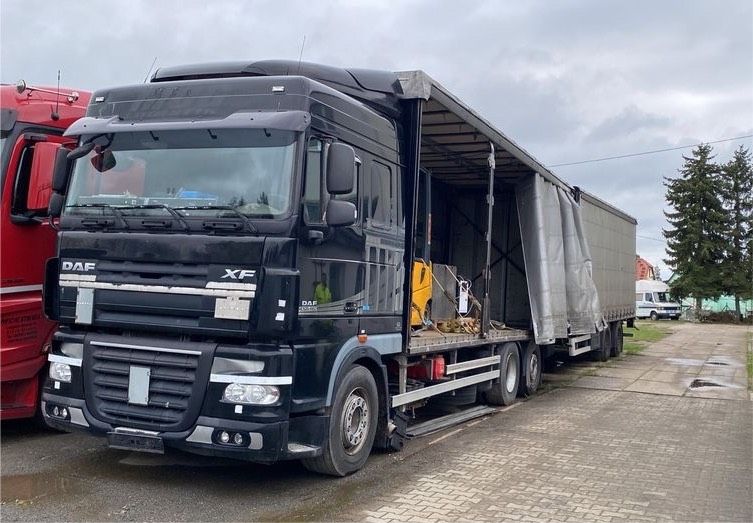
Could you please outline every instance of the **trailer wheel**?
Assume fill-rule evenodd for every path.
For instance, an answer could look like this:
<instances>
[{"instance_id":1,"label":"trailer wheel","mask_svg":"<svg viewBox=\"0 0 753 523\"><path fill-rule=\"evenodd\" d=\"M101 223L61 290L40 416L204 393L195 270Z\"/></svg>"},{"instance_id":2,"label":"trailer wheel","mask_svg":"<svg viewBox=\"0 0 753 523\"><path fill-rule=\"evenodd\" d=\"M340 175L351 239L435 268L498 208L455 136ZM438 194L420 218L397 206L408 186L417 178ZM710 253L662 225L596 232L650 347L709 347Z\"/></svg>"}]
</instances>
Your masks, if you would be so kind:
<instances>
[{"instance_id":1,"label":"trailer wheel","mask_svg":"<svg viewBox=\"0 0 753 523\"><path fill-rule=\"evenodd\" d=\"M309 470L324 474L342 477L352 473L363 467L371 451L375 437L378 419L378 393L374 378L369 370L359 365L354 365L344 376L336 391L329 422L328 435L324 445L322 455L302 460L303 465Z\"/></svg>"},{"instance_id":2,"label":"trailer wheel","mask_svg":"<svg viewBox=\"0 0 753 523\"><path fill-rule=\"evenodd\" d=\"M612 332L611 328L607 327L601 332L600 341L601 339L600 356L599 360L603 362L607 362L612 353Z\"/></svg>"},{"instance_id":3,"label":"trailer wheel","mask_svg":"<svg viewBox=\"0 0 753 523\"><path fill-rule=\"evenodd\" d=\"M607 362L612 352L611 341L611 328L607 327L599 333L592 335L591 342L592 346L591 357L592 361Z\"/></svg>"},{"instance_id":4,"label":"trailer wheel","mask_svg":"<svg viewBox=\"0 0 753 523\"><path fill-rule=\"evenodd\" d=\"M614 357L618 356L622 353L623 349L624 342L623 335L623 329L622 322L616 322L614 326L612 334L612 356Z\"/></svg>"},{"instance_id":5,"label":"trailer wheel","mask_svg":"<svg viewBox=\"0 0 753 523\"><path fill-rule=\"evenodd\" d=\"M492 388L485 392L486 402L492 405L511 405L515 401L518 391L521 372L520 371L520 355L517 344L512 342L503 344L499 352L500 358L500 377L497 383L493 383Z\"/></svg>"},{"instance_id":6,"label":"trailer wheel","mask_svg":"<svg viewBox=\"0 0 753 523\"><path fill-rule=\"evenodd\" d=\"M522 361L522 377L520 387L520 392L522 396L529 396L534 394L537 390L541 382L542 364L541 352L538 346L534 342L529 342L525 349Z\"/></svg>"}]
</instances>

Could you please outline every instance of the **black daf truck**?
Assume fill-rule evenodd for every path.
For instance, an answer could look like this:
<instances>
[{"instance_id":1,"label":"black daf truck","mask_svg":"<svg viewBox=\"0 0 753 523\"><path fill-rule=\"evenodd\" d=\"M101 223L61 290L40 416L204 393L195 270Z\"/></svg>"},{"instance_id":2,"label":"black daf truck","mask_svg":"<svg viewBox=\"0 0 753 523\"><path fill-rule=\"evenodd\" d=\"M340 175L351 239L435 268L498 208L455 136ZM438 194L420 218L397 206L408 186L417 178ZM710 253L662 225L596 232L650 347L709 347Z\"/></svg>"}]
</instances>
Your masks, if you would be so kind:
<instances>
[{"instance_id":1,"label":"black daf truck","mask_svg":"<svg viewBox=\"0 0 753 523\"><path fill-rule=\"evenodd\" d=\"M191 65L159 69L147 84L100 90L93 95L86 115L65 133L78 139L75 149L58 154L50 212L60 217L57 256L48 261L44 292L46 315L60 323L52 348L42 407L48 424L64 430L81 429L106 437L110 447L160 453L165 447L260 462L299 458L311 470L342 476L362 468L373 447L400 449L403 440L484 414L538 389L543 362L558 351L573 355L589 351L602 360L621 351L623 321L634 318L633 264L635 253L635 220L597 198L565 183L422 71L395 73L280 61Z\"/></svg>"}]
</instances>

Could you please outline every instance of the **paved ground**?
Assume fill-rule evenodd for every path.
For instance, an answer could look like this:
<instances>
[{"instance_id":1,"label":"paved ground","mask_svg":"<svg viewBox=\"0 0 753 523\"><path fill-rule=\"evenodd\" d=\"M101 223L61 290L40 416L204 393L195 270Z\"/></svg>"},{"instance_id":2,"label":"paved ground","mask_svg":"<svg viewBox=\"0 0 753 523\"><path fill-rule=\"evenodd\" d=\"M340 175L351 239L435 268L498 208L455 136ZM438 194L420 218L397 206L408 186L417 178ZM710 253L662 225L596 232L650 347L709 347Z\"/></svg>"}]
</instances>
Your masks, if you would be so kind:
<instances>
[{"instance_id":1,"label":"paved ground","mask_svg":"<svg viewBox=\"0 0 753 523\"><path fill-rule=\"evenodd\" d=\"M652 345L647 351L628 359L612 360L605 367L580 363L573 366L562 376L549 376L550 379L569 379L573 373L582 373L581 377L570 384L578 387L717 399L749 399L745 356L746 328L721 325L699 325L688 323L669 324L673 331L672 336Z\"/></svg>"},{"instance_id":2,"label":"paved ground","mask_svg":"<svg viewBox=\"0 0 753 523\"><path fill-rule=\"evenodd\" d=\"M2 426L2 520L415 520L490 520L641 521L646 520L753 521L753 403L745 397L739 365L745 361L745 330L726 326L703 326L674 323L675 334L637 356L626 356L602 366L583 362L565 366L547 377L550 391L497 414L442 433L411 441L402 453L373 455L363 471L341 481L308 474L297 463L263 467L177 454L157 457L107 450L98 439L76 434L43 434L19 424ZM691 387L693 379L708 378L724 386ZM601 388L595 378L623 380L603 382Z\"/></svg>"}]
</instances>

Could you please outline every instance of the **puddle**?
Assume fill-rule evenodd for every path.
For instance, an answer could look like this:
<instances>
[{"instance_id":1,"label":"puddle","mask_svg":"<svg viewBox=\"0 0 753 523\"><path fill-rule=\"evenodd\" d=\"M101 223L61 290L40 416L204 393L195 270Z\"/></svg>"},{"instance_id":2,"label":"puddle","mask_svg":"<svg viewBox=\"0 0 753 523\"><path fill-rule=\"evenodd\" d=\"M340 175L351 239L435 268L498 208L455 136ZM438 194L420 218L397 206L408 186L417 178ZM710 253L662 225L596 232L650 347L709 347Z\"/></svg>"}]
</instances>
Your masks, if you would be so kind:
<instances>
[{"instance_id":1,"label":"puddle","mask_svg":"<svg viewBox=\"0 0 753 523\"><path fill-rule=\"evenodd\" d=\"M1 501L5 503L28 504L39 498L55 495L68 495L80 491L81 482L75 478L63 476L57 471L47 471L40 473L11 475L2 477Z\"/></svg>"},{"instance_id":2,"label":"puddle","mask_svg":"<svg viewBox=\"0 0 753 523\"><path fill-rule=\"evenodd\" d=\"M724 385L707 379L697 378L692 381L689 386L690 388L709 387L724 387Z\"/></svg>"}]
</instances>

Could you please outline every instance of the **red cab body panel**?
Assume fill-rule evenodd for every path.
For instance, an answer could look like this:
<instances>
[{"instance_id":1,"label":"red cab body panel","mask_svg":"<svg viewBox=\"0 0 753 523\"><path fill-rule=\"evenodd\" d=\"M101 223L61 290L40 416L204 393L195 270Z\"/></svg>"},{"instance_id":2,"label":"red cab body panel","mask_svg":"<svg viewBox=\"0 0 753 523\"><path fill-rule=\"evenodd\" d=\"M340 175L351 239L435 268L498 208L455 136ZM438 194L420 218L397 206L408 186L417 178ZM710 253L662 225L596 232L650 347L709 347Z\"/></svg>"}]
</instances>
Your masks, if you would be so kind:
<instances>
[{"instance_id":1,"label":"red cab body panel","mask_svg":"<svg viewBox=\"0 0 753 523\"><path fill-rule=\"evenodd\" d=\"M0 89L0 107L3 111L2 170L0 181L0 339L0 419L29 417L35 414L39 398L40 372L46 368L46 348L56 325L44 317L42 306L42 287L45 261L54 255L56 234L45 215L43 199L47 197L54 163L53 144L69 143L61 135L68 126L85 114L90 94L81 92L74 98L70 89L60 89L60 96L31 88L19 94L14 86L2 85Z\"/></svg>"}]
</instances>

